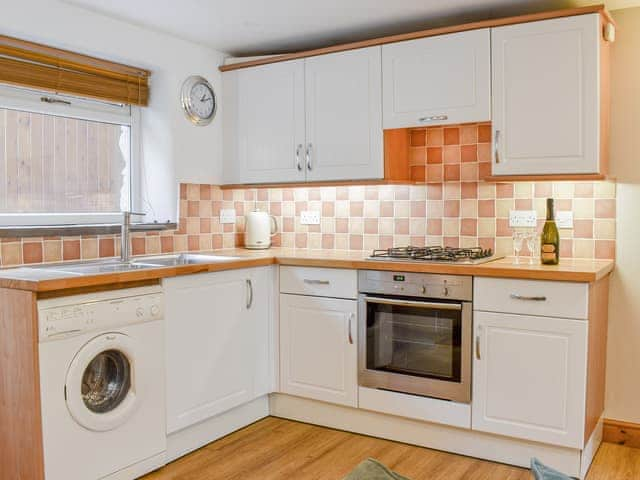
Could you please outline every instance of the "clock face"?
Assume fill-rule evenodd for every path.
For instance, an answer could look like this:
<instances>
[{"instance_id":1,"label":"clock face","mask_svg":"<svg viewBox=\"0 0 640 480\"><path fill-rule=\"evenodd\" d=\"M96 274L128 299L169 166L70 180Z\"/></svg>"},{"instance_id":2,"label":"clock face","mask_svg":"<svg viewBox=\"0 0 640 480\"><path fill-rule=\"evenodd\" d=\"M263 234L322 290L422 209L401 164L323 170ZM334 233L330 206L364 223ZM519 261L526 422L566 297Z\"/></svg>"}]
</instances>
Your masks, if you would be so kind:
<instances>
[{"instance_id":1,"label":"clock face","mask_svg":"<svg viewBox=\"0 0 640 480\"><path fill-rule=\"evenodd\" d=\"M211 122L216 113L216 98L213 89L206 79L198 76L192 76L184 82L182 94L182 104L188 119L197 125L205 125Z\"/></svg>"}]
</instances>

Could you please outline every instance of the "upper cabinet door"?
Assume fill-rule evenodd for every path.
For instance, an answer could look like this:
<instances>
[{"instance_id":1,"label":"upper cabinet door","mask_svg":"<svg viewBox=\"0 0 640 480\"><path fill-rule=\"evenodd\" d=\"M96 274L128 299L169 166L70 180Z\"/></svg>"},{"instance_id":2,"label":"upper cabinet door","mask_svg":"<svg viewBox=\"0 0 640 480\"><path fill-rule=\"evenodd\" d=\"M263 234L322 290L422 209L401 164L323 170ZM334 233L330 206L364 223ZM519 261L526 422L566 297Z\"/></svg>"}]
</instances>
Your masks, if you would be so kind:
<instances>
[{"instance_id":1,"label":"upper cabinet door","mask_svg":"<svg viewBox=\"0 0 640 480\"><path fill-rule=\"evenodd\" d=\"M256 183L305 181L305 172L303 161L305 137L304 124L304 60L297 60L238 70L224 75L225 115L225 183Z\"/></svg>"},{"instance_id":2,"label":"upper cabinet door","mask_svg":"<svg viewBox=\"0 0 640 480\"><path fill-rule=\"evenodd\" d=\"M305 157L308 181L368 179L378 179L383 177L381 84L381 47L373 47L308 58L305 62L306 134Z\"/></svg>"},{"instance_id":3,"label":"upper cabinet door","mask_svg":"<svg viewBox=\"0 0 640 480\"><path fill-rule=\"evenodd\" d=\"M493 106L493 125L494 155L492 171L494 175L599 174L600 113L600 19L598 13L501 27L492 30Z\"/></svg>"},{"instance_id":4,"label":"upper cabinet door","mask_svg":"<svg viewBox=\"0 0 640 480\"><path fill-rule=\"evenodd\" d=\"M382 49L383 81L383 120L384 129L484 121L491 120L490 49L490 34L488 28L384 45Z\"/></svg>"}]
</instances>

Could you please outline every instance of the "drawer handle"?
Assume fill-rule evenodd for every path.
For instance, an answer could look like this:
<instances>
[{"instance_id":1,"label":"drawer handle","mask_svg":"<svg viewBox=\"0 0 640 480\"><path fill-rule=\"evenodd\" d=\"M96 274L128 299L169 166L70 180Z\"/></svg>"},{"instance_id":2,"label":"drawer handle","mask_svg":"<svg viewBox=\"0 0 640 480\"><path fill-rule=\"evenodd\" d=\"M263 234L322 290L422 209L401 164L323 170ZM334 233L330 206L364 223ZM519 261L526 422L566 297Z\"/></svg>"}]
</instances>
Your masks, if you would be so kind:
<instances>
[{"instance_id":1,"label":"drawer handle","mask_svg":"<svg viewBox=\"0 0 640 480\"><path fill-rule=\"evenodd\" d=\"M441 121L448 120L448 116L446 115L434 115L432 116L428 116L419 118L418 120L421 124L422 123L437 121Z\"/></svg>"},{"instance_id":2,"label":"drawer handle","mask_svg":"<svg viewBox=\"0 0 640 480\"><path fill-rule=\"evenodd\" d=\"M510 298L515 300L532 301L546 301L548 297L544 296L525 296L517 294L510 294Z\"/></svg>"},{"instance_id":3,"label":"drawer handle","mask_svg":"<svg viewBox=\"0 0 640 480\"><path fill-rule=\"evenodd\" d=\"M481 343L480 338L480 334L476 335L476 350L475 348L476 358L477 360L481 360L480 343Z\"/></svg>"},{"instance_id":4,"label":"drawer handle","mask_svg":"<svg viewBox=\"0 0 640 480\"><path fill-rule=\"evenodd\" d=\"M494 152L495 164L499 164L501 160L500 157L500 147L499 149L500 142L500 130L496 130L495 132L494 145Z\"/></svg>"},{"instance_id":5,"label":"drawer handle","mask_svg":"<svg viewBox=\"0 0 640 480\"><path fill-rule=\"evenodd\" d=\"M352 321L354 317L354 315L352 312L349 316L348 325L348 340L349 344L353 345L352 328Z\"/></svg>"},{"instance_id":6,"label":"drawer handle","mask_svg":"<svg viewBox=\"0 0 640 480\"><path fill-rule=\"evenodd\" d=\"M247 294L246 307L248 309L252 308L254 294L253 293L253 287L251 279L246 279Z\"/></svg>"},{"instance_id":7,"label":"drawer handle","mask_svg":"<svg viewBox=\"0 0 640 480\"><path fill-rule=\"evenodd\" d=\"M309 279L305 279L302 281L306 284L313 285L330 285L330 281L326 280Z\"/></svg>"}]
</instances>

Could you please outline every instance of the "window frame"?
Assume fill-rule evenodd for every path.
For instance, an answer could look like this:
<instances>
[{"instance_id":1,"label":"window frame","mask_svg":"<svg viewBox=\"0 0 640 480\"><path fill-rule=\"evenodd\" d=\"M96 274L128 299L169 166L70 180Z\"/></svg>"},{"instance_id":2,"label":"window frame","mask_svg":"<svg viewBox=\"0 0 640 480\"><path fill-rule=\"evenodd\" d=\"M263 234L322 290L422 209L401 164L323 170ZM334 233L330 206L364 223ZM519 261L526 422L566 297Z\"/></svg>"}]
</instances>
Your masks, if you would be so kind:
<instances>
[{"instance_id":1,"label":"window frame","mask_svg":"<svg viewBox=\"0 0 640 480\"><path fill-rule=\"evenodd\" d=\"M128 126L130 131L129 188L128 211L138 211L142 204L141 147L141 108L133 105L118 104L24 88L0 85L0 108L106 123ZM0 213L0 228L21 227L41 227L83 225L108 225L122 223L122 212L33 213ZM48 103L41 100L42 96L61 101L58 103Z\"/></svg>"}]
</instances>

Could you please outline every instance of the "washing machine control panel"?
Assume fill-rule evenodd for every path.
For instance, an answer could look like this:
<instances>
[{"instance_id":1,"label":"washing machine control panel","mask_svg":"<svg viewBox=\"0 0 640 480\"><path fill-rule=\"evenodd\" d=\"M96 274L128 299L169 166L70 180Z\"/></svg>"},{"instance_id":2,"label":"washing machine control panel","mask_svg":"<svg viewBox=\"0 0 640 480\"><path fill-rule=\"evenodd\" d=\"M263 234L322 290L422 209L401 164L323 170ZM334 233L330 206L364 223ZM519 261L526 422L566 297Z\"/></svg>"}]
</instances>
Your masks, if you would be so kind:
<instances>
[{"instance_id":1,"label":"washing machine control panel","mask_svg":"<svg viewBox=\"0 0 640 480\"><path fill-rule=\"evenodd\" d=\"M39 328L40 340L61 338L93 330L102 330L110 328L162 319L164 314L163 295L160 293L130 297L106 299L78 304L54 306L39 309Z\"/></svg>"}]
</instances>

